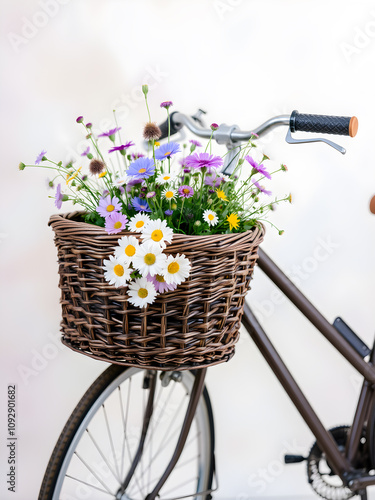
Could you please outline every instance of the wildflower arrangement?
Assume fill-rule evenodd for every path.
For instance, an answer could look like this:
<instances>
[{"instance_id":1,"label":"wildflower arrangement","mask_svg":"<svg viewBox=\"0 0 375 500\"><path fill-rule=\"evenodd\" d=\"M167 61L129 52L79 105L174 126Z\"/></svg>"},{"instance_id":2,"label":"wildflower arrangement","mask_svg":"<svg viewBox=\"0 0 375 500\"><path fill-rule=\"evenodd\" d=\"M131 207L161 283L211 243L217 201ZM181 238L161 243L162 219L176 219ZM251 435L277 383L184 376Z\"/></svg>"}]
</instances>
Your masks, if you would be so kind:
<instances>
[{"instance_id":1,"label":"wildflower arrangement","mask_svg":"<svg viewBox=\"0 0 375 500\"><path fill-rule=\"evenodd\" d=\"M37 166L55 171L55 176L47 182L50 188L56 187L54 199L58 210L68 200L83 208L83 221L104 227L108 234L119 234L126 230L139 236L126 235L120 238L113 256L104 262L105 277L112 286L128 286L129 302L136 306L143 307L153 302L157 294L170 291L189 276L190 264L184 255L168 256L162 253L167 244L171 242L174 234L199 235L237 233L246 231L266 220L266 216L276 203L283 201L291 201L291 195L270 201L271 192L263 186L263 182L268 182L276 172L288 170L283 164L275 172L269 172L265 164L269 159L265 154L260 162L255 161L251 152L256 146L256 133L241 149L234 172L229 176L221 173L225 158L212 153L212 136L218 125L213 122L211 138L204 147L197 139L182 145L170 140L170 119L169 110L173 103L169 100L159 105L167 111L169 129L168 141L161 145L158 140L161 136L160 128L152 121L147 100L148 88L146 84L142 88L144 94L148 117L143 133L148 145L147 155L136 151L134 141L124 139L114 113L115 127L103 133L95 133L92 123L86 123L81 115L75 121L83 126L88 143L82 154L82 164L55 162L47 157L44 149L37 157L34 165L19 164L19 169ZM102 153L104 141L110 143L106 154Z\"/></svg>"}]
</instances>

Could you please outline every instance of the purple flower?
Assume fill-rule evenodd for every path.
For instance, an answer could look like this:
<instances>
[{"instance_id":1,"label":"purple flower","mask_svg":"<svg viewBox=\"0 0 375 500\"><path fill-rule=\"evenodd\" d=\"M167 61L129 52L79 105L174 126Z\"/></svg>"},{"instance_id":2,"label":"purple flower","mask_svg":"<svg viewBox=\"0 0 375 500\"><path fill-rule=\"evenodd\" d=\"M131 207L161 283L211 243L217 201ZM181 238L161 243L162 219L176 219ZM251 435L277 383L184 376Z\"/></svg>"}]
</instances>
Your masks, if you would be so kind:
<instances>
[{"instance_id":1,"label":"purple flower","mask_svg":"<svg viewBox=\"0 0 375 500\"><path fill-rule=\"evenodd\" d=\"M215 174L210 174L205 176L204 184L213 187L219 187L221 183L222 183L224 179L214 173Z\"/></svg>"},{"instance_id":2,"label":"purple flower","mask_svg":"<svg viewBox=\"0 0 375 500\"><path fill-rule=\"evenodd\" d=\"M151 212L151 210L146 200L142 199L138 197L136 197L131 200L131 201L133 208L137 211Z\"/></svg>"},{"instance_id":3,"label":"purple flower","mask_svg":"<svg viewBox=\"0 0 375 500\"><path fill-rule=\"evenodd\" d=\"M145 156L143 153L132 153L131 156L132 159L135 160L139 158L141 158Z\"/></svg>"},{"instance_id":4,"label":"purple flower","mask_svg":"<svg viewBox=\"0 0 375 500\"><path fill-rule=\"evenodd\" d=\"M210 126L211 130L214 131L218 129L219 127L220 126L216 123L212 123Z\"/></svg>"},{"instance_id":5,"label":"purple flower","mask_svg":"<svg viewBox=\"0 0 375 500\"><path fill-rule=\"evenodd\" d=\"M82 156L87 156L88 153L89 155L90 149L89 145L83 152L81 155Z\"/></svg>"},{"instance_id":6,"label":"purple flower","mask_svg":"<svg viewBox=\"0 0 375 500\"><path fill-rule=\"evenodd\" d=\"M82 123L83 121L83 116L79 116L78 118L77 116L76 122L78 123Z\"/></svg>"},{"instance_id":7,"label":"purple flower","mask_svg":"<svg viewBox=\"0 0 375 500\"><path fill-rule=\"evenodd\" d=\"M89 129L93 128L92 127L92 123L90 122L86 124L85 127Z\"/></svg>"},{"instance_id":8,"label":"purple flower","mask_svg":"<svg viewBox=\"0 0 375 500\"><path fill-rule=\"evenodd\" d=\"M117 131L121 130L121 127L117 127L112 129L111 129L107 132L105 132L101 134L98 135L98 137L108 137L110 138L114 136Z\"/></svg>"},{"instance_id":9,"label":"purple flower","mask_svg":"<svg viewBox=\"0 0 375 500\"><path fill-rule=\"evenodd\" d=\"M146 195L146 198L152 198L156 196L156 192L154 191L150 191L152 192L148 192Z\"/></svg>"},{"instance_id":10,"label":"purple flower","mask_svg":"<svg viewBox=\"0 0 375 500\"><path fill-rule=\"evenodd\" d=\"M202 146L199 141L192 139L193 140L188 141L192 144L197 147L202 147Z\"/></svg>"},{"instance_id":11,"label":"purple flower","mask_svg":"<svg viewBox=\"0 0 375 500\"><path fill-rule=\"evenodd\" d=\"M118 146L111 148L108 152L110 153L116 151L121 151L125 150L130 147L136 145L131 141L130 141L126 143L126 144Z\"/></svg>"},{"instance_id":12,"label":"purple flower","mask_svg":"<svg viewBox=\"0 0 375 500\"><path fill-rule=\"evenodd\" d=\"M130 176L135 176L139 178L145 179L153 175L155 171L155 165L153 159L147 158L139 158L132 163L129 168L125 173Z\"/></svg>"},{"instance_id":13,"label":"purple flower","mask_svg":"<svg viewBox=\"0 0 375 500\"><path fill-rule=\"evenodd\" d=\"M181 151L180 146L178 143L173 142L169 142L169 143L164 144L159 147L155 150L155 158L159 160L163 160Z\"/></svg>"},{"instance_id":14,"label":"purple flower","mask_svg":"<svg viewBox=\"0 0 375 500\"><path fill-rule=\"evenodd\" d=\"M39 165L43 160L44 156L45 155L47 151L45 150L43 150L37 157L35 161L35 165Z\"/></svg>"},{"instance_id":15,"label":"purple flower","mask_svg":"<svg viewBox=\"0 0 375 500\"><path fill-rule=\"evenodd\" d=\"M168 109L171 106L173 106L173 102L171 101L165 101L161 103L160 106L160 107Z\"/></svg>"},{"instance_id":16,"label":"purple flower","mask_svg":"<svg viewBox=\"0 0 375 500\"><path fill-rule=\"evenodd\" d=\"M206 152L201 153L194 153L193 155L189 155L186 159L185 163L187 167L192 167L197 169L206 168L208 173L212 173L212 169L218 168L223 165L223 161L221 157L212 155Z\"/></svg>"},{"instance_id":17,"label":"purple flower","mask_svg":"<svg viewBox=\"0 0 375 500\"><path fill-rule=\"evenodd\" d=\"M143 179L139 178L134 178L127 183L126 187L126 191L128 192L132 191L131 190L135 185L140 184L143 182Z\"/></svg>"},{"instance_id":18,"label":"purple flower","mask_svg":"<svg viewBox=\"0 0 375 500\"><path fill-rule=\"evenodd\" d=\"M120 232L126 228L126 224L128 221L127 217L123 214L119 212L112 212L107 218L106 216L105 228L109 235L110 234L115 234Z\"/></svg>"},{"instance_id":19,"label":"purple flower","mask_svg":"<svg viewBox=\"0 0 375 500\"><path fill-rule=\"evenodd\" d=\"M55 197L55 206L59 209L61 209L63 198L63 196L61 192L61 186L60 182L57 186Z\"/></svg>"},{"instance_id":20,"label":"purple flower","mask_svg":"<svg viewBox=\"0 0 375 500\"><path fill-rule=\"evenodd\" d=\"M265 194L270 196L272 193L272 192L267 190L257 182L253 180L252 183L253 181L253 183L259 191Z\"/></svg>"},{"instance_id":21,"label":"purple flower","mask_svg":"<svg viewBox=\"0 0 375 500\"><path fill-rule=\"evenodd\" d=\"M120 200L116 197L115 196L111 199L110 195L107 196L100 199L99 204L96 210L101 216L106 218L114 212L122 210L121 209L121 205Z\"/></svg>"},{"instance_id":22,"label":"purple flower","mask_svg":"<svg viewBox=\"0 0 375 500\"><path fill-rule=\"evenodd\" d=\"M266 178L271 179L271 175L269 174L263 164L259 165L251 156L247 155L245 158L252 167L258 172L265 176Z\"/></svg>"},{"instance_id":23,"label":"purple flower","mask_svg":"<svg viewBox=\"0 0 375 500\"><path fill-rule=\"evenodd\" d=\"M164 212L166 214L164 215L171 216L173 214L173 210L169 209Z\"/></svg>"},{"instance_id":24,"label":"purple flower","mask_svg":"<svg viewBox=\"0 0 375 500\"><path fill-rule=\"evenodd\" d=\"M191 187L187 185L183 185L178 188L178 192L181 198L189 198L193 196L194 194L194 189Z\"/></svg>"},{"instance_id":25,"label":"purple flower","mask_svg":"<svg viewBox=\"0 0 375 500\"><path fill-rule=\"evenodd\" d=\"M177 288L177 284L167 284L164 279L163 275L159 275L151 276L149 273L147 276L147 280L153 283L157 292L162 293L173 290Z\"/></svg>"}]
</instances>

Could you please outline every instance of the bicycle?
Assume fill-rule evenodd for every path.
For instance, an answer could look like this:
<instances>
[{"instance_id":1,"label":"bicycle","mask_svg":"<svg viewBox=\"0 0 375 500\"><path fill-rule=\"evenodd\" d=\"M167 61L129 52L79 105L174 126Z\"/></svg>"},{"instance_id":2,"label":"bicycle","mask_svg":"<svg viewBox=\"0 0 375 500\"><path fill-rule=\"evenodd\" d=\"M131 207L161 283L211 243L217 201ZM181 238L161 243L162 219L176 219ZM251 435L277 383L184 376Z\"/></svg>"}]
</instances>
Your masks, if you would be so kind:
<instances>
[{"instance_id":1,"label":"bicycle","mask_svg":"<svg viewBox=\"0 0 375 500\"><path fill-rule=\"evenodd\" d=\"M145 498L146 500L195 497L210 499L214 490L215 462L214 423L210 399L204 381L207 367L194 371L161 371L130 368L113 364L90 387L73 412L58 440L46 470L39 496L40 500L54 499L93 498L100 494L117 500ZM352 426L342 426L327 430L317 416L253 313L249 305L245 304L242 323L310 429L316 438L316 442L306 457L299 455L285 455L286 463L307 462L308 481L319 495L328 500L340 498L344 500L359 494L362 500L367 498L366 488L375 484L375 348L371 349L338 317L332 326L260 248L258 262L259 267L305 316L364 378ZM296 131L314 132L356 136L358 124L356 118L300 114L294 110L291 115L283 115L272 118L250 132L241 131L235 126L221 125L213 134L214 139L228 148L223 173L230 173L241 142L255 135L259 136L278 126L288 126L286 138L287 143L324 142L344 154L344 148L324 138L297 139L291 135ZM190 117L177 112L172 113L169 133L167 121L160 126L164 136L176 134L184 126L199 137L209 138L213 130L205 128L202 119L203 111L199 110L194 116Z\"/></svg>"}]
</instances>

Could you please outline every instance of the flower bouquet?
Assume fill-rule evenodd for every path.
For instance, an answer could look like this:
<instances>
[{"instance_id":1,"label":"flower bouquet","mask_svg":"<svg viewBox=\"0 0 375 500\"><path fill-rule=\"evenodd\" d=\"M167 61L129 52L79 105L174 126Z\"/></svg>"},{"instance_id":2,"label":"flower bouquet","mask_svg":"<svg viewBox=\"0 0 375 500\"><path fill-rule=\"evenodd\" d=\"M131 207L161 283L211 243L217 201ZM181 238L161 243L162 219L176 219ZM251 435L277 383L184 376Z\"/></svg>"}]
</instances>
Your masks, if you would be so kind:
<instances>
[{"instance_id":1,"label":"flower bouquet","mask_svg":"<svg viewBox=\"0 0 375 500\"><path fill-rule=\"evenodd\" d=\"M155 369L190 369L227 361L233 354L239 331L244 301L264 232L263 222L268 212L280 201L290 200L290 196L269 202L270 192L260 183L274 175L264 165L268 159L265 155L257 162L251 153L256 146L256 134L241 150L234 172L230 176L220 173L225 159L212 153L212 136L218 126L213 123L211 137L205 146L194 139L183 145L170 140L160 145L161 130L151 119L147 98L149 88L142 86L149 118L143 134L148 146L147 154L136 152L132 140L124 141L115 116L116 126L107 132L98 133L80 116L76 121L84 127L88 144L82 155L84 165L51 161L42 150L34 164L55 171L55 177L48 182L52 188L56 184L55 204L58 209L69 200L80 207L80 211L52 216L50 220L58 251L62 312L62 341L71 348L92 357L115 363ZM160 104L166 111L169 125L171 101ZM103 141L109 141L108 153L103 153ZM20 170L34 166L20 163ZM282 165L276 171L286 171L286 166Z\"/></svg>"}]
</instances>

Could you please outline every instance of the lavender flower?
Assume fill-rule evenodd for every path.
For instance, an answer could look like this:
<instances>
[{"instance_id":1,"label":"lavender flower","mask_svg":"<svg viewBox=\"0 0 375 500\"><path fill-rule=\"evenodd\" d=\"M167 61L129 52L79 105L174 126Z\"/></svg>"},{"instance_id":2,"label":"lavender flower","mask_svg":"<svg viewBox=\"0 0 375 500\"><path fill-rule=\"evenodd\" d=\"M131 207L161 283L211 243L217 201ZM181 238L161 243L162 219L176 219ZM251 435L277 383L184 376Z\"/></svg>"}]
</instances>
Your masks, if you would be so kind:
<instances>
[{"instance_id":1,"label":"lavender flower","mask_svg":"<svg viewBox=\"0 0 375 500\"><path fill-rule=\"evenodd\" d=\"M135 185L140 184L144 181L143 180L142 178L135 178L127 182L126 189L127 192L130 192Z\"/></svg>"},{"instance_id":2,"label":"lavender flower","mask_svg":"<svg viewBox=\"0 0 375 500\"><path fill-rule=\"evenodd\" d=\"M121 152L125 150L130 147L136 145L131 141L130 141L123 145L112 147L108 152L110 153L115 151L119 151Z\"/></svg>"},{"instance_id":3,"label":"lavender flower","mask_svg":"<svg viewBox=\"0 0 375 500\"><path fill-rule=\"evenodd\" d=\"M192 144L197 147L202 147L201 143L199 141L192 139L193 140L188 141Z\"/></svg>"},{"instance_id":4,"label":"lavender flower","mask_svg":"<svg viewBox=\"0 0 375 500\"><path fill-rule=\"evenodd\" d=\"M173 290L177 288L177 284L175 283L171 284L167 284L165 281L164 277L161 275L156 274L155 276L151 276L149 273L147 276L147 280L154 284L155 288L158 293L162 293Z\"/></svg>"},{"instance_id":5,"label":"lavender flower","mask_svg":"<svg viewBox=\"0 0 375 500\"><path fill-rule=\"evenodd\" d=\"M146 198L152 198L156 196L156 192L154 191L150 191L152 192L148 192L146 195Z\"/></svg>"},{"instance_id":6,"label":"lavender flower","mask_svg":"<svg viewBox=\"0 0 375 500\"><path fill-rule=\"evenodd\" d=\"M171 101L165 101L160 104L160 107L164 108L169 109L169 107L173 106L173 102Z\"/></svg>"},{"instance_id":7,"label":"lavender flower","mask_svg":"<svg viewBox=\"0 0 375 500\"><path fill-rule=\"evenodd\" d=\"M253 180L252 181L253 183L258 190L263 193L269 196L273 193L272 192L267 190L257 182Z\"/></svg>"},{"instance_id":8,"label":"lavender flower","mask_svg":"<svg viewBox=\"0 0 375 500\"><path fill-rule=\"evenodd\" d=\"M82 152L81 156L86 156L88 155L90 151L90 147L89 146Z\"/></svg>"},{"instance_id":9,"label":"lavender flower","mask_svg":"<svg viewBox=\"0 0 375 500\"><path fill-rule=\"evenodd\" d=\"M138 197L136 197L131 200L132 206L135 210L139 212L142 211L147 212L151 212L151 210L146 200L142 199Z\"/></svg>"},{"instance_id":10,"label":"lavender flower","mask_svg":"<svg viewBox=\"0 0 375 500\"><path fill-rule=\"evenodd\" d=\"M61 209L63 198L63 196L61 192L61 186L60 182L57 186L55 197L55 206L59 209Z\"/></svg>"},{"instance_id":11,"label":"lavender flower","mask_svg":"<svg viewBox=\"0 0 375 500\"><path fill-rule=\"evenodd\" d=\"M114 139L114 135L120 130L121 130L121 127L118 127L111 129L107 132L101 133L103 134L99 134L98 137L108 137L112 140Z\"/></svg>"},{"instance_id":12,"label":"lavender flower","mask_svg":"<svg viewBox=\"0 0 375 500\"><path fill-rule=\"evenodd\" d=\"M187 185L183 185L178 188L178 192L181 198L191 198L194 194L194 189L191 187Z\"/></svg>"},{"instance_id":13,"label":"lavender flower","mask_svg":"<svg viewBox=\"0 0 375 500\"><path fill-rule=\"evenodd\" d=\"M165 213L164 211L165 215L170 216L173 214L173 210L168 209L167 211L166 209Z\"/></svg>"},{"instance_id":14,"label":"lavender flower","mask_svg":"<svg viewBox=\"0 0 375 500\"><path fill-rule=\"evenodd\" d=\"M44 155L45 155L47 151L45 150L43 150L37 157L35 161L35 165L39 165L40 163L46 159Z\"/></svg>"},{"instance_id":15,"label":"lavender flower","mask_svg":"<svg viewBox=\"0 0 375 500\"><path fill-rule=\"evenodd\" d=\"M126 228L126 224L128 221L127 217L123 214L119 212L115 212L106 217L105 228L109 235L110 234L116 234L120 232Z\"/></svg>"},{"instance_id":16,"label":"lavender flower","mask_svg":"<svg viewBox=\"0 0 375 500\"><path fill-rule=\"evenodd\" d=\"M106 197L102 197L99 202L99 204L96 210L101 216L106 218L107 217L114 212L122 210L121 209L121 205L120 200L116 197L114 196L111 200L111 198L108 194Z\"/></svg>"},{"instance_id":17,"label":"lavender flower","mask_svg":"<svg viewBox=\"0 0 375 500\"><path fill-rule=\"evenodd\" d=\"M214 173L215 174L210 174L205 176L204 184L215 188L220 186L224 179Z\"/></svg>"},{"instance_id":18,"label":"lavender flower","mask_svg":"<svg viewBox=\"0 0 375 500\"><path fill-rule=\"evenodd\" d=\"M159 160L163 160L179 152L181 152L180 145L177 143L173 142L169 142L160 146L160 147L155 150L155 158Z\"/></svg>"},{"instance_id":19,"label":"lavender flower","mask_svg":"<svg viewBox=\"0 0 375 500\"><path fill-rule=\"evenodd\" d=\"M135 176L139 178L145 179L153 175L155 171L155 165L153 159L147 158L139 158L132 163L129 168L125 173L130 176Z\"/></svg>"},{"instance_id":20,"label":"lavender flower","mask_svg":"<svg viewBox=\"0 0 375 500\"><path fill-rule=\"evenodd\" d=\"M271 176L263 165L264 164L259 165L251 156L247 155L245 158L252 167L258 172L265 176L266 178L271 179Z\"/></svg>"},{"instance_id":21,"label":"lavender flower","mask_svg":"<svg viewBox=\"0 0 375 500\"><path fill-rule=\"evenodd\" d=\"M189 155L186 159L185 164L188 167L192 167L198 169L206 168L208 173L212 173L213 169L218 168L223 165L223 161L221 157L212 155L206 152L201 153L194 153L193 155Z\"/></svg>"},{"instance_id":22,"label":"lavender flower","mask_svg":"<svg viewBox=\"0 0 375 500\"><path fill-rule=\"evenodd\" d=\"M143 153L132 153L131 156L132 159L135 160L139 158L141 158L145 156Z\"/></svg>"}]
</instances>

